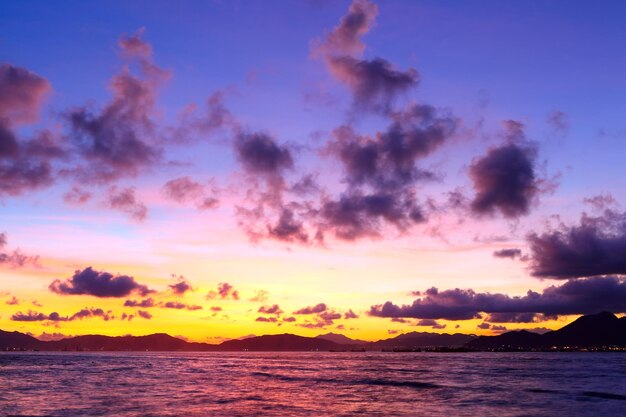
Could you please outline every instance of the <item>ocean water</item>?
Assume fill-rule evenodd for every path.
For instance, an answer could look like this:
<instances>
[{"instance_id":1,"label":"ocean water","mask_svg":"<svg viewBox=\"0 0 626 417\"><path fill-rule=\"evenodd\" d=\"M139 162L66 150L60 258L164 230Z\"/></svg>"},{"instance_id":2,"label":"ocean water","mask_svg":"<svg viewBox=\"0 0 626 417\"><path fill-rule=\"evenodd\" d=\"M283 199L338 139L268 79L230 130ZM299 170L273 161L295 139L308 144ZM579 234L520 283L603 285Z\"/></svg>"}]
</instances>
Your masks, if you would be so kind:
<instances>
[{"instance_id":1,"label":"ocean water","mask_svg":"<svg viewBox=\"0 0 626 417\"><path fill-rule=\"evenodd\" d=\"M591 416L626 416L626 354L618 353L332 353L251 353L153 353L26 352L22 353L0 353L0 415L7 416L445 416Z\"/></svg>"}]
</instances>

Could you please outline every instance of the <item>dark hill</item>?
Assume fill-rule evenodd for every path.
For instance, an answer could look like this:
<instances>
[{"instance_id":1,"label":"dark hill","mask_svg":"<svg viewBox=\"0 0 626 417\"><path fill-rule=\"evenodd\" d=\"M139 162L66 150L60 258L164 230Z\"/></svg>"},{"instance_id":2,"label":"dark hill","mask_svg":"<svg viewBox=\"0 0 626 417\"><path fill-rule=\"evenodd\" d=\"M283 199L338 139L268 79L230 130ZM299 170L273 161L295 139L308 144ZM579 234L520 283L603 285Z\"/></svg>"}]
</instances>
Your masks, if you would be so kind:
<instances>
[{"instance_id":1,"label":"dark hill","mask_svg":"<svg viewBox=\"0 0 626 417\"><path fill-rule=\"evenodd\" d=\"M539 334L523 330L518 331L512 331L496 336L481 336L469 342L466 346L471 349L495 349L499 348L516 350L517 349L540 348L544 343L541 334Z\"/></svg>"},{"instance_id":2,"label":"dark hill","mask_svg":"<svg viewBox=\"0 0 626 417\"><path fill-rule=\"evenodd\" d=\"M594 348L612 346L626 346L626 317L619 319L613 314L608 312L603 312L596 314L583 316L560 329L540 335L524 331L507 332L497 336L482 336L468 343L467 347L475 349L524 349L539 348L543 349L558 348Z\"/></svg>"},{"instance_id":3,"label":"dark hill","mask_svg":"<svg viewBox=\"0 0 626 417\"><path fill-rule=\"evenodd\" d=\"M318 350L325 351L339 349L343 346L334 342L319 338L312 338L288 334L281 334L277 335L267 335L250 338L242 340L234 340L226 341L219 345L219 350L234 351L250 350L251 351L307 351Z\"/></svg>"},{"instance_id":4,"label":"dark hill","mask_svg":"<svg viewBox=\"0 0 626 417\"><path fill-rule=\"evenodd\" d=\"M316 336L316 338L321 339L328 340L332 342L344 345L362 345L368 343L368 342L360 340L350 338L344 335L336 333L328 333Z\"/></svg>"},{"instance_id":5,"label":"dark hill","mask_svg":"<svg viewBox=\"0 0 626 417\"><path fill-rule=\"evenodd\" d=\"M30 350L37 349L43 343L44 343L33 337L16 331L12 332L8 332L0 330L0 350L15 350L26 349Z\"/></svg>"},{"instance_id":6,"label":"dark hill","mask_svg":"<svg viewBox=\"0 0 626 417\"><path fill-rule=\"evenodd\" d=\"M459 334L461 333L451 334L445 333L441 334L437 333L421 332L412 332L410 333L402 334L396 337L382 340L368 344L367 347L371 349L394 348L411 348L434 347L459 347L464 345L476 337L475 335Z\"/></svg>"}]
</instances>

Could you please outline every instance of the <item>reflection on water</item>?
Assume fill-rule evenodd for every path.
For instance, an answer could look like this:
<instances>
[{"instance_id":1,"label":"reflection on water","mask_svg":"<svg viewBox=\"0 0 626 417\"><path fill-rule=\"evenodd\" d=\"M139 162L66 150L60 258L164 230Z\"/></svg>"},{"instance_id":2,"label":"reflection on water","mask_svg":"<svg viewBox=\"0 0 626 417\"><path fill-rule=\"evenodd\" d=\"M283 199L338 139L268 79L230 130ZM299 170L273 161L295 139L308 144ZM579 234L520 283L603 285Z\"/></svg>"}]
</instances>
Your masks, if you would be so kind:
<instances>
[{"instance_id":1,"label":"reflection on water","mask_svg":"<svg viewBox=\"0 0 626 417\"><path fill-rule=\"evenodd\" d=\"M418 353L102 353L34 353L0 353L0 415L43 416L318 416L330 415L351 416L555 416L626 416L626 354L578 353L468 353L454 354Z\"/></svg>"}]
</instances>

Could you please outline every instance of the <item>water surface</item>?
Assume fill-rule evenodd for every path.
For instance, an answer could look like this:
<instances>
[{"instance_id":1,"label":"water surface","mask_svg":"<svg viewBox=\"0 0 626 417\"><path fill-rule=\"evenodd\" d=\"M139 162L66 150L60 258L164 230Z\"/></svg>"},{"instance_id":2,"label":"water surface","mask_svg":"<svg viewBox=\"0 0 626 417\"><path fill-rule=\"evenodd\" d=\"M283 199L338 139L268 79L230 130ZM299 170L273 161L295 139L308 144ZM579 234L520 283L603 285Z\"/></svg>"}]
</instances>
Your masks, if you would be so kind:
<instances>
[{"instance_id":1,"label":"water surface","mask_svg":"<svg viewBox=\"0 0 626 417\"><path fill-rule=\"evenodd\" d=\"M626 416L626 353L324 353L320 352L302 353L160 353L110 352L4 353L0 354L0 416L250 416L476 416Z\"/></svg>"}]
</instances>

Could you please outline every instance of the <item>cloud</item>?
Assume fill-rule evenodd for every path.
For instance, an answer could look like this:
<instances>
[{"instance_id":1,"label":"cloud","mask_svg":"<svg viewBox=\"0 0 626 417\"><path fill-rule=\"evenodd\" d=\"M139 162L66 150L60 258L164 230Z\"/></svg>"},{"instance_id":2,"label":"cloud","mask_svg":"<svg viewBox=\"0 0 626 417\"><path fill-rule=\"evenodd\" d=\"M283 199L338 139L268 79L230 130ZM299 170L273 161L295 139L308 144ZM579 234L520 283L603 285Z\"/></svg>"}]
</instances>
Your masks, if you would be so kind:
<instances>
[{"instance_id":1,"label":"cloud","mask_svg":"<svg viewBox=\"0 0 626 417\"><path fill-rule=\"evenodd\" d=\"M184 176L169 181L164 185L163 189L166 196L171 199L178 202L184 202L198 198L204 193L204 185L194 181L189 176Z\"/></svg>"},{"instance_id":2,"label":"cloud","mask_svg":"<svg viewBox=\"0 0 626 417\"><path fill-rule=\"evenodd\" d=\"M536 200L541 190L541 181L537 178L536 167L537 150L534 145L524 139L522 123L508 120L505 125L507 132L507 144L490 148L485 156L474 160L469 169L474 189L476 193L471 203L471 208L473 212L479 215L493 214L498 211L507 218L515 218L528 214L531 206Z\"/></svg>"},{"instance_id":3,"label":"cloud","mask_svg":"<svg viewBox=\"0 0 626 417\"><path fill-rule=\"evenodd\" d=\"M107 205L111 208L122 212L130 216L132 219L140 222L146 219L148 212L147 207L141 202L137 198L135 194L135 188L131 187L119 189L117 186L112 186L109 190Z\"/></svg>"},{"instance_id":4,"label":"cloud","mask_svg":"<svg viewBox=\"0 0 626 417\"><path fill-rule=\"evenodd\" d=\"M99 317L106 321L114 319L111 311L105 311L100 308L85 308L69 316L61 316L58 312L53 312L48 315L30 310L26 313L18 312L11 316L11 320L16 321L34 322L37 321L54 321L52 322L81 320L88 318Z\"/></svg>"},{"instance_id":5,"label":"cloud","mask_svg":"<svg viewBox=\"0 0 626 417\"><path fill-rule=\"evenodd\" d=\"M493 252L493 256L499 258L508 258L513 259L518 258L522 256L522 252L521 249L517 248L507 248L505 249L497 250Z\"/></svg>"},{"instance_id":6,"label":"cloud","mask_svg":"<svg viewBox=\"0 0 626 417\"><path fill-rule=\"evenodd\" d=\"M85 190L80 187L76 186L72 186L70 190L63 195L63 198L66 203L74 205L78 205L83 204L87 202L92 198L93 194L90 192Z\"/></svg>"},{"instance_id":7,"label":"cloud","mask_svg":"<svg viewBox=\"0 0 626 417\"><path fill-rule=\"evenodd\" d=\"M419 75L415 69L403 71L398 70L390 63L383 58L361 59L365 47L361 38L373 25L378 12L377 6L367 1L355 0L351 5L347 15L342 18L339 25L332 30L323 40L316 40L313 44L312 56L323 58L332 75L339 81L348 86L352 92L354 100L354 104L357 109L388 113L396 96L407 91L418 84Z\"/></svg>"},{"instance_id":8,"label":"cloud","mask_svg":"<svg viewBox=\"0 0 626 417\"><path fill-rule=\"evenodd\" d=\"M39 256L33 256L24 254L19 248L11 251L6 251L7 241L7 237L5 232L0 233L0 265L7 265L12 268L17 268L29 265L37 267L40 266L39 261Z\"/></svg>"},{"instance_id":9,"label":"cloud","mask_svg":"<svg viewBox=\"0 0 626 417\"><path fill-rule=\"evenodd\" d=\"M371 60L362 60L347 56L328 58L328 67L335 78L349 87L354 97L354 104L357 109L372 110L377 112L386 113L390 112L395 99L399 95L406 92L417 85L420 78L418 72L412 68L405 71L398 70L387 60L380 58L375 58Z\"/></svg>"},{"instance_id":10,"label":"cloud","mask_svg":"<svg viewBox=\"0 0 626 417\"><path fill-rule=\"evenodd\" d=\"M197 305L189 305L184 303L171 301L167 302L162 305L163 308L176 309L186 309L192 311L194 311L202 309L204 307Z\"/></svg>"},{"instance_id":11,"label":"cloud","mask_svg":"<svg viewBox=\"0 0 626 417\"><path fill-rule=\"evenodd\" d=\"M434 329L443 329L447 327L445 326L447 325L438 323L436 320L432 319L422 319L415 323L415 326L419 326L430 327Z\"/></svg>"},{"instance_id":12,"label":"cloud","mask_svg":"<svg viewBox=\"0 0 626 417\"><path fill-rule=\"evenodd\" d=\"M185 203L190 201L194 201L199 209L211 209L217 207L219 204L219 200L206 194L206 186L196 181L187 176L183 176L168 181L163 187L164 194L170 199L179 203ZM216 192L215 188L212 192Z\"/></svg>"},{"instance_id":13,"label":"cloud","mask_svg":"<svg viewBox=\"0 0 626 417\"><path fill-rule=\"evenodd\" d=\"M609 193L604 193L606 194L601 194L586 198L584 198L584 203L589 205L596 210L600 211L611 208L617 204L617 200Z\"/></svg>"},{"instance_id":14,"label":"cloud","mask_svg":"<svg viewBox=\"0 0 626 417\"><path fill-rule=\"evenodd\" d=\"M18 305L20 304L20 300L17 297L13 296L12 297L4 303L7 305Z\"/></svg>"},{"instance_id":15,"label":"cloud","mask_svg":"<svg viewBox=\"0 0 626 417\"><path fill-rule=\"evenodd\" d=\"M83 107L75 108L67 113L69 136L73 144L83 159L84 164L72 171L80 180L99 183L111 181L121 177L137 175L140 170L151 166L160 160L162 152L157 142L158 133L154 118L156 111L156 96L159 88L171 75L153 64L151 46L142 40L140 32L133 36L122 37L118 43L123 57L129 64L137 64L140 70L140 75L134 75L128 64L110 80L111 100L99 111Z\"/></svg>"},{"instance_id":16,"label":"cloud","mask_svg":"<svg viewBox=\"0 0 626 417\"><path fill-rule=\"evenodd\" d=\"M172 290L173 294L179 295L183 295L187 292L189 291L193 291L193 288L190 283L186 280L184 276L178 276L180 277L176 277L177 281L176 283L167 286Z\"/></svg>"},{"instance_id":17,"label":"cloud","mask_svg":"<svg viewBox=\"0 0 626 417\"><path fill-rule=\"evenodd\" d=\"M269 292L265 290L257 290L256 289L255 294L251 299L250 297L249 301L256 302L264 302L268 300Z\"/></svg>"},{"instance_id":18,"label":"cloud","mask_svg":"<svg viewBox=\"0 0 626 417\"><path fill-rule=\"evenodd\" d=\"M124 302L124 306L127 307L139 307L146 308L155 307L159 304L155 302L153 298L147 298L140 301L132 300L127 300Z\"/></svg>"},{"instance_id":19,"label":"cloud","mask_svg":"<svg viewBox=\"0 0 626 417\"><path fill-rule=\"evenodd\" d=\"M48 81L36 74L24 68L16 67L9 64L2 64L0 67L0 120L4 124L10 126L14 126L32 123L38 121L41 107L45 98L51 92L51 86Z\"/></svg>"},{"instance_id":20,"label":"cloud","mask_svg":"<svg viewBox=\"0 0 626 417\"><path fill-rule=\"evenodd\" d=\"M559 229L539 234L533 233L528 236L528 240L530 247L530 269L533 276L545 278L563 279L612 274L626 275L626 213L607 210L600 216L594 217L584 214L581 218L579 225L569 226L562 225Z\"/></svg>"},{"instance_id":21,"label":"cloud","mask_svg":"<svg viewBox=\"0 0 626 417\"><path fill-rule=\"evenodd\" d=\"M343 17L338 25L322 39L318 39L313 42L313 55L360 55L365 51L365 46L361 39L372 27L378 14L378 8L376 4L366 0L354 0L351 4L347 14Z\"/></svg>"},{"instance_id":22,"label":"cloud","mask_svg":"<svg viewBox=\"0 0 626 417\"><path fill-rule=\"evenodd\" d=\"M49 286L50 291L63 295L90 295L98 297L124 297L133 293L137 293L144 296L152 292L147 286L137 283L133 277L124 275L116 275L103 271L94 271L92 267L88 267L83 270L76 270L72 277L64 281L58 279L53 281Z\"/></svg>"},{"instance_id":23,"label":"cloud","mask_svg":"<svg viewBox=\"0 0 626 417\"><path fill-rule=\"evenodd\" d=\"M205 298L210 299L216 299L214 298L226 299L230 298L234 300L240 300L239 292L229 283L223 282L218 285L217 291L210 291Z\"/></svg>"},{"instance_id":24,"label":"cloud","mask_svg":"<svg viewBox=\"0 0 626 417\"><path fill-rule=\"evenodd\" d=\"M329 143L327 151L338 157L343 166L347 182L352 186L369 185L378 190L399 189L420 180L433 178L433 174L417 167L417 161L431 154L451 138L457 128L458 120L449 113L440 111L429 105L414 104L403 110L392 114L392 121L385 131L378 133L374 138L356 134L350 127L342 126L333 132L334 140Z\"/></svg>"},{"instance_id":25,"label":"cloud","mask_svg":"<svg viewBox=\"0 0 626 417\"><path fill-rule=\"evenodd\" d=\"M287 208L283 208L277 223L274 225L267 225L268 232L268 236L283 241L290 242L294 241L304 243L308 242L309 236L305 229L303 222L296 219L293 211Z\"/></svg>"},{"instance_id":26,"label":"cloud","mask_svg":"<svg viewBox=\"0 0 626 417\"><path fill-rule=\"evenodd\" d=\"M344 314L344 319L355 319L359 318L359 314L358 316L352 309L350 309L345 313Z\"/></svg>"},{"instance_id":27,"label":"cloud","mask_svg":"<svg viewBox=\"0 0 626 417\"><path fill-rule=\"evenodd\" d=\"M309 306L298 310L294 312L293 313L293 314L304 315L321 313L326 311L327 309L327 305L323 303L320 303L314 306Z\"/></svg>"},{"instance_id":28,"label":"cloud","mask_svg":"<svg viewBox=\"0 0 626 417\"><path fill-rule=\"evenodd\" d=\"M382 192L364 195L358 192L353 193L341 195L338 201L326 201L321 208L322 223L321 230L332 230L335 236L344 240L354 240L368 236L379 236L384 223L388 223L403 231L412 225L425 221L424 215L412 196L400 195Z\"/></svg>"},{"instance_id":29,"label":"cloud","mask_svg":"<svg viewBox=\"0 0 626 417\"><path fill-rule=\"evenodd\" d=\"M255 319L256 322L264 322L271 323L275 323L279 320L275 317L264 317L260 316Z\"/></svg>"},{"instance_id":30,"label":"cloud","mask_svg":"<svg viewBox=\"0 0 626 417\"><path fill-rule=\"evenodd\" d=\"M568 281L560 286L549 286L540 293L532 291L523 296L511 296L499 293L479 293L469 289L455 289L440 291L434 287L426 291L410 305L397 305L389 301L383 304L375 305L370 308L369 315L377 317L392 317L428 319L464 320L482 317L480 313L487 313L491 322L527 322L534 321L541 321L544 316L576 315L596 313L600 311L611 311L615 313L626 312L626 280L615 277L596 277Z\"/></svg>"},{"instance_id":31,"label":"cloud","mask_svg":"<svg viewBox=\"0 0 626 417\"><path fill-rule=\"evenodd\" d=\"M137 313L139 317L146 319L152 319L152 314L146 311L138 310L137 309Z\"/></svg>"},{"instance_id":32,"label":"cloud","mask_svg":"<svg viewBox=\"0 0 626 417\"><path fill-rule=\"evenodd\" d=\"M53 183L53 169L50 161L65 155L63 151L47 131L38 134L31 140L18 139L16 129L20 126L33 123L38 121L41 107L51 88L47 80L26 69L3 63L0 67L0 196L18 196L25 192L47 187Z\"/></svg>"},{"instance_id":33,"label":"cloud","mask_svg":"<svg viewBox=\"0 0 626 417\"><path fill-rule=\"evenodd\" d=\"M566 135L569 129L570 125L569 117L563 112L559 110L555 110L550 113L546 119L548 124L556 135L562 136Z\"/></svg>"},{"instance_id":34,"label":"cloud","mask_svg":"<svg viewBox=\"0 0 626 417\"><path fill-rule=\"evenodd\" d=\"M283 313L283 309L282 311L279 306L280 305L274 304L270 306L263 306L259 307L258 312L259 313L264 314L268 314L279 315Z\"/></svg>"},{"instance_id":35,"label":"cloud","mask_svg":"<svg viewBox=\"0 0 626 417\"><path fill-rule=\"evenodd\" d=\"M363 237L379 236L384 226L390 225L402 232L427 219L424 210L417 202L415 186L418 182L435 178L434 174L419 167L418 161L432 153L446 142L455 132L458 120L449 114L440 112L428 105L413 105L404 110L393 113L391 123L386 130L372 137L358 135L350 127L344 126L334 130L333 140L328 143L326 152L338 158L342 165L348 187L337 199L327 198L320 208L320 228L322 232L330 230L340 239L353 240Z\"/></svg>"},{"instance_id":36,"label":"cloud","mask_svg":"<svg viewBox=\"0 0 626 417\"><path fill-rule=\"evenodd\" d=\"M237 157L247 173L254 175L262 175L268 177L272 181L282 181L282 173L286 170L293 168L293 158L289 149L286 147L278 145L272 137L265 133L259 132L245 134L241 132L236 138L234 143Z\"/></svg>"},{"instance_id":37,"label":"cloud","mask_svg":"<svg viewBox=\"0 0 626 417\"><path fill-rule=\"evenodd\" d=\"M16 321L32 322L37 321L43 321L48 319L48 316L43 313L40 313L30 310L26 313L18 312L11 316L11 320Z\"/></svg>"}]
</instances>

